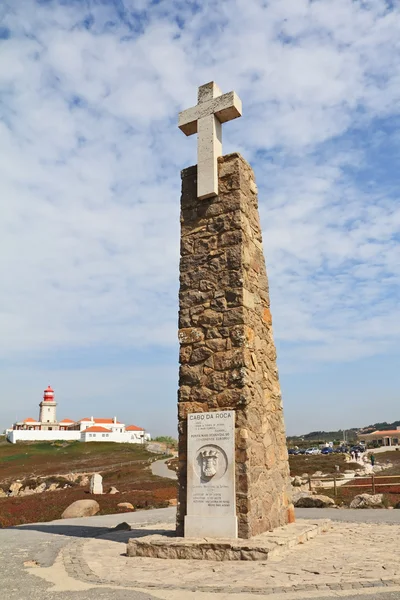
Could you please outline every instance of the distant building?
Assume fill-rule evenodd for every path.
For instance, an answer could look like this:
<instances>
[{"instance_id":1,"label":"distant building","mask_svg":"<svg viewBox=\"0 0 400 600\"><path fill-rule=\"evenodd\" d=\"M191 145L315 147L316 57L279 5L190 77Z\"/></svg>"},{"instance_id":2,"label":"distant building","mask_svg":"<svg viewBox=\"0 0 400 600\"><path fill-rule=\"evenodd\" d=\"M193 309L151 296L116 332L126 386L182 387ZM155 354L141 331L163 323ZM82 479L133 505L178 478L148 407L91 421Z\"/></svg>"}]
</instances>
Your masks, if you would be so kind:
<instances>
[{"instance_id":1,"label":"distant building","mask_svg":"<svg viewBox=\"0 0 400 600\"><path fill-rule=\"evenodd\" d=\"M396 430L378 430L363 434L358 434L359 440L367 442L377 442L377 446L399 446L400 434L400 426L398 426Z\"/></svg>"},{"instance_id":2,"label":"distant building","mask_svg":"<svg viewBox=\"0 0 400 600\"><path fill-rule=\"evenodd\" d=\"M57 403L55 399L54 390L49 386L44 392L43 399L40 403L39 419L28 418L14 423L12 428L6 430L6 438L13 443L20 441L46 441L57 440L89 442L94 441L104 441L126 443L143 443L151 439L151 435L142 428L135 425L126 425L118 421L116 417L110 418L85 418L75 421L67 418L57 422L56 413Z\"/></svg>"}]
</instances>

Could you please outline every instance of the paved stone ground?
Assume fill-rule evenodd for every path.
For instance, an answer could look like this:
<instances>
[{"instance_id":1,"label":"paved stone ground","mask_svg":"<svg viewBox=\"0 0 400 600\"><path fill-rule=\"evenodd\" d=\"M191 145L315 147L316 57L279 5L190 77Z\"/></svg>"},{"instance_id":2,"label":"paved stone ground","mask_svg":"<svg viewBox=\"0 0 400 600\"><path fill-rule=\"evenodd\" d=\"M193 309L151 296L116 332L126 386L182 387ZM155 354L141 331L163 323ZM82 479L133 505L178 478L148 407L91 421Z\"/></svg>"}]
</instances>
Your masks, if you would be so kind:
<instances>
[{"instance_id":1,"label":"paved stone ground","mask_svg":"<svg viewBox=\"0 0 400 600\"><path fill-rule=\"evenodd\" d=\"M121 556L125 550L125 540L133 533L127 532L111 533L109 528L122 521L121 515L80 519L33 525L0 531L0 583L1 597L10 600L99 600L107 599L128 600L226 600L231 599L246 600L271 597L275 600L294 600L340 598L347 600L400 600L400 558L397 553L397 542L400 531L400 511L350 511L334 510L336 518L340 518L326 534L288 552L276 562L258 563L235 563L232 571L232 563L204 563L200 561L166 561L154 559L138 559ZM161 521L171 523L174 519L174 509L163 509L158 511L146 511L124 515L136 528L148 531ZM375 523L349 523L343 519L362 520L375 518ZM320 517L330 517L328 510L318 510ZM307 517L314 518L313 511L303 509ZM384 522L388 519L393 520L391 524Z\"/></svg>"}]
</instances>

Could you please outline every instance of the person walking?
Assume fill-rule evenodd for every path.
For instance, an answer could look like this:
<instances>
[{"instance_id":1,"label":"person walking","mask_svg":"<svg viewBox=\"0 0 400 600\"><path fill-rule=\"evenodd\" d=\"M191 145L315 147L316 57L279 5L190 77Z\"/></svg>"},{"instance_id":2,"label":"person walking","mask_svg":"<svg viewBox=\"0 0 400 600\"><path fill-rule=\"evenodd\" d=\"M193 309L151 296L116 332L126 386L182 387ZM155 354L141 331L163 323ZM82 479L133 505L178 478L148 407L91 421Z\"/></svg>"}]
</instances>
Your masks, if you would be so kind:
<instances>
[{"instance_id":1,"label":"person walking","mask_svg":"<svg viewBox=\"0 0 400 600\"><path fill-rule=\"evenodd\" d=\"M374 467L375 461L375 455L372 453L370 457L370 459L372 467Z\"/></svg>"}]
</instances>

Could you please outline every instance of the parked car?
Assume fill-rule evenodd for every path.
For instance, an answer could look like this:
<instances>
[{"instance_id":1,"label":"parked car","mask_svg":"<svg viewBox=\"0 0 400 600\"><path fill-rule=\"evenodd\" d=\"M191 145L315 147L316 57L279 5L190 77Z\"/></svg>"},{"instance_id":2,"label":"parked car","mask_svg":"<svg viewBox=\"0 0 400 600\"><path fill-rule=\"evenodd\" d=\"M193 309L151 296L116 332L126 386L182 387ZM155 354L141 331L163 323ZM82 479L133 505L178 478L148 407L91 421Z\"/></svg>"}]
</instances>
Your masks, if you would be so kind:
<instances>
[{"instance_id":1,"label":"parked car","mask_svg":"<svg viewBox=\"0 0 400 600\"><path fill-rule=\"evenodd\" d=\"M314 447L310 448L308 448L305 452L306 455L316 455L321 453L321 452L318 448Z\"/></svg>"},{"instance_id":2,"label":"parked car","mask_svg":"<svg viewBox=\"0 0 400 600\"><path fill-rule=\"evenodd\" d=\"M333 449L330 447L326 447L322 449L321 454L324 454L325 455L333 453Z\"/></svg>"},{"instance_id":3,"label":"parked car","mask_svg":"<svg viewBox=\"0 0 400 600\"><path fill-rule=\"evenodd\" d=\"M347 447L343 446L341 446L337 447L334 451L336 453L347 453L349 451Z\"/></svg>"},{"instance_id":4,"label":"parked car","mask_svg":"<svg viewBox=\"0 0 400 600\"><path fill-rule=\"evenodd\" d=\"M350 452L356 452L361 453L365 452L365 448L363 446L359 445L356 445L350 448Z\"/></svg>"}]
</instances>

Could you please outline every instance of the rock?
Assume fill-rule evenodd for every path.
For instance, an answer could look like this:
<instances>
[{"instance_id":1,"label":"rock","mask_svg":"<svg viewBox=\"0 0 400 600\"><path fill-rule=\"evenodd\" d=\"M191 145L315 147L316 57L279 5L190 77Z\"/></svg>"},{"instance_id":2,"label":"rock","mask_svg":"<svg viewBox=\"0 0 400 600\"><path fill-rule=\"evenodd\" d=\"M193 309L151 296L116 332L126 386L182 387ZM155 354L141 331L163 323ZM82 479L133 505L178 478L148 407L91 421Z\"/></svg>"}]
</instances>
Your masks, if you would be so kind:
<instances>
[{"instance_id":1,"label":"rock","mask_svg":"<svg viewBox=\"0 0 400 600\"><path fill-rule=\"evenodd\" d=\"M9 489L9 493L8 495L12 497L17 496L19 492L23 486L23 484L19 482L14 482L10 485Z\"/></svg>"},{"instance_id":2,"label":"rock","mask_svg":"<svg viewBox=\"0 0 400 600\"><path fill-rule=\"evenodd\" d=\"M354 475L356 477L365 477L367 474L368 473L364 470L358 470L360 471L356 471Z\"/></svg>"},{"instance_id":3,"label":"rock","mask_svg":"<svg viewBox=\"0 0 400 600\"><path fill-rule=\"evenodd\" d=\"M0 498L5 497L7 497L7 493L1 488L0 489Z\"/></svg>"},{"instance_id":4,"label":"rock","mask_svg":"<svg viewBox=\"0 0 400 600\"><path fill-rule=\"evenodd\" d=\"M117 504L117 507L121 509L134 510L134 506L131 503L127 502L122 502Z\"/></svg>"},{"instance_id":5,"label":"rock","mask_svg":"<svg viewBox=\"0 0 400 600\"><path fill-rule=\"evenodd\" d=\"M20 490L19 495L20 496L25 496L32 495L36 492L28 486L27 486Z\"/></svg>"},{"instance_id":6,"label":"rock","mask_svg":"<svg viewBox=\"0 0 400 600\"><path fill-rule=\"evenodd\" d=\"M128 531L132 530L132 528L129 524L125 522L120 522L114 529L113 527L113 531Z\"/></svg>"},{"instance_id":7,"label":"rock","mask_svg":"<svg viewBox=\"0 0 400 600\"><path fill-rule=\"evenodd\" d=\"M324 475L322 471L318 471L314 473L313 476L314 477L323 477Z\"/></svg>"},{"instance_id":8,"label":"rock","mask_svg":"<svg viewBox=\"0 0 400 600\"><path fill-rule=\"evenodd\" d=\"M294 505L295 507L297 502L297 501L303 498L306 498L311 497L311 493L312 492L295 490L292 494L292 501Z\"/></svg>"},{"instance_id":9,"label":"rock","mask_svg":"<svg viewBox=\"0 0 400 600\"><path fill-rule=\"evenodd\" d=\"M108 493L110 494L114 494L119 493L119 490L113 486L112 486L109 491Z\"/></svg>"},{"instance_id":10,"label":"rock","mask_svg":"<svg viewBox=\"0 0 400 600\"><path fill-rule=\"evenodd\" d=\"M373 495L365 493L366 494L361 494L356 496L352 501L349 508L384 508L382 501L383 499L383 494L377 494Z\"/></svg>"},{"instance_id":11,"label":"rock","mask_svg":"<svg viewBox=\"0 0 400 600\"><path fill-rule=\"evenodd\" d=\"M58 490L59 484L57 483L52 483L47 489L48 492L55 491L57 488Z\"/></svg>"},{"instance_id":12,"label":"rock","mask_svg":"<svg viewBox=\"0 0 400 600\"><path fill-rule=\"evenodd\" d=\"M344 470L344 474L347 475L354 475L355 471L353 470Z\"/></svg>"},{"instance_id":13,"label":"rock","mask_svg":"<svg viewBox=\"0 0 400 600\"><path fill-rule=\"evenodd\" d=\"M374 473L377 473L383 471L382 466L378 465L375 465L373 468Z\"/></svg>"},{"instance_id":14,"label":"rock","mask_svg":"<svg viewBox=\"0 0 400 600\"><path fill-rule=\"evenodd\" d=\"M102 476L98 473L94 473L91 478L90 483L90 493L93 494L103 494Z\"/></svg>"},{"instance_id":15,"label":"rock","mask_svg":"<svg viewBox=\"0 0 400 600\"><path fill-rule=\"evenodd\" d=\"M88 499L80 500L74 502L65 509L61 516L62 519L65 519L83 517L92 516L98 513L100 509L100 507L97 501Z\"/></svg>"},{"instance_id":16,"label":"rock","mask_svg":"<svg viewBox=\"0 0 400 600\"><path fill-rule=\"evenodd\" d=\"M303 483L303 481L301 477L299 476L295 476L292 480L292 485L295 487L300 487Z\"/></svg>"},{"instance_id":17,"label":"rock","mask_svg":"<svg viewBox=\"0 0 400 600\"><path fill-rule=\"evenodd\" d=\"M335 503L333 499L327 496L323 495L315 495L313 496L309 495L303 496L299 498L294 502L294 506L300 508L324 508L331 507L335 505Z\"/></svg>"},{"instance_id":18,"label":"rock","mask_svg":"<svg viewBox=\"0 0 400 600\"><path fill-rule=\"evenodd\" d=\"M303 473L301 477L304 479L307 479L308 481L309 475L308 473Z\"/></svg>"},{"instance_id":19,"label":"rock","mask_svg":"<svg viewBox=\"0 0 400 600\"><path fill-rule=\"evenodd\" d=\"M44 482L34 489L34 493L43 493L46 489L46 483Z\"/></svg>"},{"instance_id":20,"label":"rock","mask_svg":"<svg viewBox=\"0 0 400 600\"><path fill-rule=\"evenodd\" d=\"M84 487L86 487L90 482L89 477L87 475L83 475L80 480L79 482L79 486Z\"/></svg>"}]
</instances>

